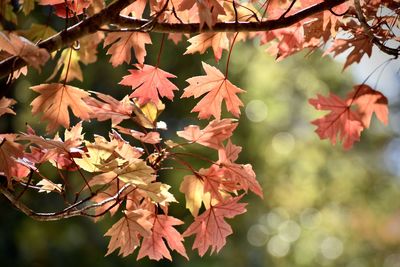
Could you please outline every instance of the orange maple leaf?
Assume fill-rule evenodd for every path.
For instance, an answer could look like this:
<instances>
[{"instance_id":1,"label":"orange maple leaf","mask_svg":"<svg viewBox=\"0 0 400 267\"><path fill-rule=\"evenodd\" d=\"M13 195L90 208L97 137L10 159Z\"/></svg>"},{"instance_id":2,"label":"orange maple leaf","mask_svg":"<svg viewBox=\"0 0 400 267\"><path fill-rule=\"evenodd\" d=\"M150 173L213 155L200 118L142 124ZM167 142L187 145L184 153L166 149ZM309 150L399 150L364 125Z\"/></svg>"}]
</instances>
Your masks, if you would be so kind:
<instances>
[{"instance_id":1,"label":"orange maple leaf","mask_svg":"<svg viewBox=\"0 0 400 267\"><path fill-rule=\"evenodd\" d=\"M90 117L91 108L83 101L83 98L88 97L90 94L79 88L59 83L54 83L52 84L41 84L30 88L40 94L40 95L33 100L31 104L32 108L32 112L34 115L40 112L44 112L41 120L47 120L50 122L47 126L46 130L49 132L53 132L61 125L68 129L70 122L68 107L70 107L74 115L84 120L88 120Z\"/></svg>"},{"instance_id":2,"label":"orange maple leaf","mask_svg":"<svg viewBox=\"0 0 400 267\"><path fill-rule=\"evenodd\" d=\"M388 106L388 101L386 97L381 93L372 89L369 85L364 84L354 86L354 90L349 94L347 102L348 103L356 104L358 107L358 113L360 114L361 120L365 128L369 128L373 112L377 117L383 124L387 125L388 121L388 113L389 115Z\"/></svg>"},{"instance_id":3,"label":"orange maple leaf","mask_svg":"<svg viewBox=\"0 0 400 267\"><path fill-rule=\"evenodd\" d=\"M153 225L148 219L151 213L151 212L141 209L131 211L124 211L124 217L114 224L105 234L105 236L110 236L111 238L106 256L110 254L114 251L119 248L119 255L123 255L121 256L124 257L132 253L140 244L139 237L146 237L151 235L151 229Z\"/></svg>"},{"instance_id":4,"label":"orange maple leaf","mask_svg":"<svg viewBox=\"0 0 400 267\"><path fill-rule=\"evenodd\" d=\"M91 110L90 117L95 118L99 121L103 121L111 119L111 121L113 126L117 125L126 119L130 119L133 109L132 103L127 95L120 101L112 97L112 96L96 92L97 97L101 100L98 100L92 97L88 97L83 100L90 106Z\"/></svg>"},{"instance_id":5,"label":"orange maple leaf","mask_svg":"<svg viewBox=\"0 0 400 267\"><path fill-rule=\"evenodd\" d=\"M152 102L156 104L160 101L159 96L166 97L171 100L173 99L174 95L173 91L178 89L173 83L168 80L168 78L176 78L176 76L160 69L160 68L149 65L145 65L144 64L142 68L139 64L135 64L138 70L129 70L131 74L124 76L122 80L119 84L129 86L131 86L134 91L129 97L136 97L140 106L148 102Z\"/></svg>"},{"instance_id":6,"label":"orange maple leaf","mask_svg":"<svg viewBox=\"0 0 400 267\"><path fill-rule=\"evenodd\" d=\"M0 134L0 175L6 176L9 188L13 187L12 186L12 182L13 178L19 179L25 177L29 174L29 168L18 162L18 159L24 157L24 146L15 142L16 135L12 134Z\"/></svg>"},{"instance_id":7,"label":"orange maple leaf","mask_svg":"<svg viewBox=\"0 0 400 267\"><path fill-rule=\"evenodd\" d=\"M198 125L190 125L185 127L183 131L178 131L177 135L191 142L200 144L204 146L216 149L224 148L222 142L230 137L237 126L237 122L231 119L223 119L221 120L214 120L209 123L205 128L201 130Z\"/></svg>"},{"instance_id":8,"label":"orange maple leaf","mask_svg":"<svg viewBox=\"0 0 400 267\"><path fill-rule=\"evenodd\" d=\"M221 110L222 100L224 100L228 111L237 118L240 114L240 108L243 104L236 94L241 93L245 91L232 84L218 69L202 62L203 67L206 73L206 76L198 76L187 79L187 81L190 85L184 89L184 92L181 98L188 97L192 97L197 98L202 95L206 94L203 98L190 112L199 112L198 118L202 119L207 119L213 116L219 120L221 117Z\"/></svg>"},{"instance_id":9,"label":"orange maple leaf","mask_svg":"<svg viewBox=\"0 0 400 267\"><path fill-rule=\"evenodd\" d=\"M13 99L11 99L4 97L3 96L0 100L0 116L1 116L7 113L15 115L16 114L10 107L16 103L17 102Z\"/></svg>"},{"instance_id":10,"label":"orange maple leaf","mask_svg":"<svg viewBox=\"0 0 400 267\"><path fill-rule=\"evenodd\" d=\"M110 61L114 67L115 67L123 63L123 62L130 63L131 59L131 48L133 48L135 52L136 59L139 64L143 64L146 55L145 44L152 44L149 33L137 32L117 32L115 33L109 33L104 41L104 47L112 44L110 48L108 49L107 54L111 54L111 58Z\"/></svg>"},{"instance_id":11,"label":"orange maple leaf","mask_svg":"<svg viewBox=\"0 0 400 267\"><path fill-rule=\"evenodd\" d=\"M166 245L163 239L166 241L171 250L175 250L187 259L188 259L185 248L182 243L183 239L182 235L172 226L184 224L182 221L171 216L163 215L154 216L154 224L152 230L152 234L144 238L139 251L137 259L140 259L147 256L151 259L158 260L162 259L164 257L172 261L172 258Z\"/></svg>"},{"instance_id":12,"label":"orange maple leaf","mask_svg":"<svg viewBox=\"0 0 400 267\"><path fill-rule=\"evenodd\" d=\"M212 47L216 61L219 61L222 55L223 49L228 50L229 48L229 40L227 37L226 33L202 33L192 37L187 41L191 43L184 54L192 54L196 52L202 54L208 49L206 48Z\"/></svg>"},{"instance_id":13,"label":"orange maple leaf","mask_svg":"<svg viewBox=\"0 0 400 267\"><path fill-rule=\"evenodd\" d=\"M200 24L200 29L202 29L205 23L211 29L213 25L217 22L218 15L225 15L225 8L221 5L220 0L181 0L178 6L178 11L189 10L193 10L193 7L196 3L197 10L193 13L197 13L199 18Z\"/></svg>"},{"instance_id":14,"label":"orange maple leaf","mask_svg":"<svg viewBox=\"0 0 400 267\"><path fill-rule=\"evenodd\" d=\"M226 237L230 235L233 231L229 224L225 220L225 218L232 218L247 211L244 207L248 204L244 203L238 203L242 196L238 197L226 200L215 205L211 205L204 213L195 218L195 220L183 234L183 238L194 234L196 235L195 240L193 245L193 249L198 249L199 255L203 256L211 246L211 253L220 251L222 247L226 244Z\"/></svg>"},{"instance_id":15,"label":"orange maple leaf","mask_svg":"<svg viewBox=\"0 0 400 267\"><path fill-rule=\"evenodd\" d=\"M38 47L28 40L13 33L11 33L7 36L2 32L0 32L0 51L4 50L6 52L14 56L20 57L30 65L39 70L42 64L43 65L49 60L50 56L46 49Z\"/></svg>"},{"instance_id":16,"label":"orange maple leaf","mask_svg":"<svg viewBox=\"0 0 400 267\"><path fill-rule=\"evenodd\" d=\"M329 110L330 112L322 118L312 121L311 123L317 126L316 132L321 139L329 139L333 145L339 140L343 142L343 147L346 149L350 149L355 141L359 141L361 133L364 128L360 120L359 115L350 109L350 104L333 94L330 94L329 97L324 97L318 94L317 99L310 99L309 103L314 106L318 110Z\"/></svg>"}]
</instances>

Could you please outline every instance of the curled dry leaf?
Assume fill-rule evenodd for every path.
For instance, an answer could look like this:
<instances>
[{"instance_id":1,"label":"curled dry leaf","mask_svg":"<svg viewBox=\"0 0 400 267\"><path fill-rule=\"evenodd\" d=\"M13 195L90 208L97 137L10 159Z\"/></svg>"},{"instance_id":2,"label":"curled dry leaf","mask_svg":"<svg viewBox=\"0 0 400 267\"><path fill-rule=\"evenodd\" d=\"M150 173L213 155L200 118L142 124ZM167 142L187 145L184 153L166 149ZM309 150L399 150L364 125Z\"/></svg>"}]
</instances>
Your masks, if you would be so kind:
<instances>
[{"instance_id":1,"label":"curled dry leaf","mask_svg":"<svg viewBox=\"0 0 400 267\"><path fill-rule=\"evenodd\" d=\"M6 98L7 97L2 97L0 100L0 116L1 116L7 113L14 115L16 115L16 113L10 107L17 103L16 102L14 99Z\"/></svg>"},{"instance_id":2,"label":"curled dry leaf","mask_svg":"<svg viewBox=\"0 0 400 267\"><path fill-rule=\"evenodd\" d=\"M7 36L2 32L0 32L0 50L3 50L11 55L19 57L38 70L40 70L40 67L46 63L50 57L50 55L45 48L39 48L28 40L13 33L11 33Z\"/></svg>"}]
</instances>

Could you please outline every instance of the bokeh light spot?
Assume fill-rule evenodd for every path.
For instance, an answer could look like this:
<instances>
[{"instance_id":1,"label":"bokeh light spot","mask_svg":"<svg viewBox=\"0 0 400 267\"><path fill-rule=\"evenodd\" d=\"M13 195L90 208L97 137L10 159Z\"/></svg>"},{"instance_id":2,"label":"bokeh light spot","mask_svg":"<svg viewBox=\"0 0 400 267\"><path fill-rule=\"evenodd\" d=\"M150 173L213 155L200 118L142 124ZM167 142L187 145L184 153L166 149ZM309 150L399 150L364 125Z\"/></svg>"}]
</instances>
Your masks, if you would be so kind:
<instances>
[{"instance_id":1,"label":"bokeh light spot","mask_svg":"<svg viewBox=\"0 0 400 267\"><path fill-rule=\"evenodd\" d=\"M253 246L259 247L264 245L267 243L268 239L268 233L269 235L268 229L267 227L261 224L255 224L250 227L247 233L247 239L249 243Z\"/></svg>"},{"instance_id":2,"label":"bokeh light spot","mask_svg":"<svg viewBox=\"0 0 400 267\"><path fill-rule=\"evenodd\" d=\"M260 122L264 121L267 117L268 113L268 108L266 104L263 101L259 100L251 100L246 106L245 112L248 119L253 122Z\"/></svg>"},{"instance_id":3,"label":"bokeh light spot","mask_svg":"<svg viewBox=\"0 0 400 267\"><path fill-rule=\"evenodd\" d=\"M320 248L322 254L326 259L333 260L339 257L343 252L343 245L342 241L337 238L333 236L329 236L324 239L321 243Z\"/></svg>"},{"instance_id":4,"label":"bokeh light spot","mask_svg":"<svg viewBox=\"0 0 400 267\"><path fill-rule=\"evenodd\" d=\"M287 132L280 132L273 137L272 142L272 147L274 151L280 154L287 155L291 153L294 148L295 144L295 140L292 134L291 134Z\"/></svg>"},{"instance_id":5,"label":"bokeh light spot","mask_svg":"<svg viewBox=\"0 0 400 267\"><path fill-rule=\"evenodd\" d=\"M312 228L317 227L320 221L320 214L318 210L313 208L306 208L308 209L304 209L303 211L300 215L300 222L303 228Z\"/></svg>"},{"instance_id":6,"label":"bokeh light spot","mask_svg":"<svg viewBox=\"0 0 400 267\"><path fill-rule=\"evenodd\" d=\"M297 240L300 236L301 232L301 228L300 227L295 221L291 220L287 220L280 225L278 230L279 232L279 236L284 240L288 242L293 242Z\"/></svg>"},{"instance_id":7,"label":"bokeh light spot","mask_svg":"<svg viewBox=\"0 0 400 267\"><path fill-rule=\"evenodd\" d=\"M278 257L282 257L286 256L289 252L290 248L290 243L284 240L278 235L276 235L270 239L267 245L267 251L273 256Z\"/></svg>"}]
</instances>

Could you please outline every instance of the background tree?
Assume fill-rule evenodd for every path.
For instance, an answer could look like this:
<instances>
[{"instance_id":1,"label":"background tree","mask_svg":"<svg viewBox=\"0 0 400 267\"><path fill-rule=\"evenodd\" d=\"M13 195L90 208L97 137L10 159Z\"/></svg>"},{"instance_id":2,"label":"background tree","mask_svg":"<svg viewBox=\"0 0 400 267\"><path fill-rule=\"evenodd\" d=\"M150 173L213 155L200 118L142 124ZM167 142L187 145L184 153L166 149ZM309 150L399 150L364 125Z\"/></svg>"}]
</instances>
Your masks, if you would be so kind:
<instances>
[{"instance_id":1,"label":"background tree","mask_svg":"<svg viewBox=\"0 0 400 267\"><path fill-rule=\"evenodd\" d=\"M198 134L198 127L192 126L177 134L189 141L199 143L201 145L220 150L218 158L214 158L209 169L198 170L204 166L196 166L187 159L183 160L178 157L178 153L188 156L193 154L177 152L177 153L163 153L162 146L158 147L157 131L151 112L155 113L162 106L158 103L159 96L172 97L175 86L165 81L162 88L149 82L149 78L143 78L146 72L164 73L159 69L160 57L166 37L160 38L160 51L155 66L143 65L143 54L146 51L136 45L149 41L146 31L156 31L158 27L176 27L183 32L197 31L203 22L202 31L218 31L219 24L223 31L229 31L230 27L244 31L254 30L256 24L259 30L277 29L273 27L285 27L285 23L299 22L300 24L288 31L271 31L261 34L262 43L276 39L279 41L275 47L273 45L268 50L278 50L278 58L283 58L306 47L316 47L316 41L321 42L324 32L328 31L322 25L325 20L319 21L314 19L303 25L300 20L315 13L311 13L334 7L327 3L304 7L295 1L280 8L282 12L275 21L273 11L267 20L258 22L259 17L254 10L246 16L257 21L255 23L243 23L233 19L234 23L221 22L220 25L214 18L222 18L221 14L213 14L216 9L209 7L210 17L199 17L200 24L185 26L183 21L175 24L162 25L169 17L163 13L170 12L170 17L179 18L184 15L175 10L174 6L167 8L170 3L166 2L154 13L149 23L133 19L136 23L147 25L141 28L129 29L128 33L120 33L119 29L109 29L106 31L118 32L108 34L104 43L112 44L107 53L112 54L111 63L116 66L126 60L131 48L122 51L119 42L131 42L139 63L130 75L123 77L121 84L130 86L136 90L129 96L136 99L135 103L127 99L117 102L104 95L97 94L99 99L89 97L88 93L66 84L69 79L82 77L78 61L85 63L85 53L89 59L94 50L93 45L85 52L82 39L72 47L62 52L57 62L54 74L61 70L60 83L35 86L32 89L43 93L42 96L32 102L34 113L41 109L47 119L53 122L46 127L50 133L58 128L57 124L69 126L68 112L65 103L71 106L73 113L82 119L97 118L98 120L111 119L113 126L121 122L119 121L134 116L134 123L139 126L142 132L134 131L122 127L113 127L121 133L127 133L142 142L150 141L150 145L144 145L145 157L139 155L133 157L134 160L126 158L126 155L107 154L110 150L123 149L120 136L113 132L111 142L98 139L95 142L86 141L84 146L81 145L79 124L66 133L63 141L57 138L53 140L44 140L31 129L28 129L27 134L3 136L2 148L5 154L15 153L5 158L3 171L7 178L8 189L4 187L2 191L18 208L37 219L47 218L45 220L69 217L71 215L97 216L94 214L84 212L90 209L89 201L96 201L93 207L107 211L124 201L127 203L125 216L116 223L112 229L121 226L132 218L133 223L138 224L148 232L138 232L143 236L142 247L146 244L146 235L154 235L157 231L157 217L160 222L168 222L166 205L173 197L165 189L167 186L159 183L163 173L159 173L172 156L193 174L186 176L180 187L187 197L194 192L186 189L188 181L197 183L211 194L211 201L208 196L203 195L205 209L199 212L195 203L187 201L188 207L194 216L202 213L186 233L190 234L199 221L210 214L222 214L221 216L232 216L244 211L242 204L236 204L235 194L226 194L232 190L244 189L246 192L249 189L259 195L262 195L258 183L253 180L254 177L249 165L234 165L232 156L224 156L224 153L236 150L229 142L221 145L220 141L225 140L236 126L231 120L221 120L220 102L225 98L228 110L236 117L241 113L238 108L242 104L239 99L235 99L235 93L241 92L225 78L228 76L228 66L233 44L242 37L236 34L231 36L217 36L220 40L230 37L231 41L225 75L210 65L202 63L207 75L188 79L190 86L186 88L183 96L199 96L197 90L212 91L197 104L193 110L199 112L199 119L213 116L218 119L211 122L207 128ZM339 136L346 148L349 148L358 137L362 129L369 126L369 121L374 111L383 122L387 122L386 97L364 84L356 86L354 91L347 100L341 100L333 95L330 98L318 97L317 99L309 101L318 108L331 110L331 114L314 122L318 126L320 138L330 138L334 142L339 131ZM18 56L1 62L6 66L12 61L13 70L24 61L37 67L47 59L46 51L40 50L20 38L11 34L2 36L3 50ZM26 209L20 197L25 196L28 188L35 190L35 186L41 186L41 189L57 192L64 198L65 209L61 213L36 214ZM68 30L60 35L66 43L72 42L76 33L78 39L80 34L94 31L90 27L98 27L98 19L103 22L102 16L108 15L104 21L121 18L113 12L119 1L95 15L84 20L78 27ZM59 186L54 179L47 179L45 167L35 170L49 159L58 169L77 169L78 166L86 171L98 173L87 182L83 171L79 171L76 177L80 178L81 185L74 184L77 178L64 174L64 171L58 172L63 181ZM219 60L221 56L221 42L206 44L207 35L193 37L189 40L192 44L185 53L197 51L197 49L204 52L204 46L213 45L215 58ZM337 39L337 50L353 46L355 42L370 47L367 41L381 42L368 31L363 35L368 35L370 39L358 40L358 34L347 40ZM115 239L113 243L113 230L106 232L112 236L109 253L116 247L121 247L121 254L125 255L132 252L131 244ZM219 249L222 241L215 240L205 247L200 245L204 241L195 239L194 248L198 249L201 256L210 245L212 249ZM144 255L157 259L160 256L168 257L169 253L162 249L157 250L158 255L150 254L149 250L139 250L139 257ZM129 188L136 191L138 188L147 193L136 194L135 197L122 194L119 190L128 190ZM44 106L51 98L46 97L46 93L56 94L61 101ZM104 189L112 190L114 180L118 189L115 194L105 193L107 197L99 198ZM322 31L310 30L312 38L303 30L310 26L322 27ZM359 60L361 49L355 50L350 55L351 60ZM97 184L106 184L94 193L84 192ZM397 50L381 43L381 49L394 54ZM222 212L227 205L234 207L235 212L230 214ZM75 186L82 188L70 195L66 189ZM60 16L68 14L65 8L56 8ZM59 43L56 36L42 43ZM333 27L346 29L339 19ZM167 152L178 145L170 142L167 143ZM77 97L82 98L84 108L76 104ZM245 170L247 174L237 177L237 171ZM168 246L186 256L181 248ZM352 17L351 8L346 12L347 20ZM396 21L397 15L386 15L383 21L391 17ZM64 92L73 94L68 103ZM64 116L54 116L62 107ZM3 99L6 106L12 104L11 100ZM233 5L232 14L237 14L236 4ZM382 21L372 28L377 29L384 24ZM307 37L313 39L313 45L305 41ZM377 10L383 7L379 3L374 5ZM143 132L143 128L152 129L150 133ZM147 149L154 142L154 151ZM390 39L391 28L385 38ZM200 86L204 82L208 87L204 89ZM96 42L93 36L87 42ZM196 151L194 158L201 159ZM134 199L138 197L141 202L135 203ZM41 160L34 157L45 155ZM158 175L155 180L153 175L156 171ZM388 6L396 11L398 7ZM330 20L334 17L329 11ZM28 147L27 141L34 145ZM154 209L164 207L163 211ZM227 91L218 91L222 87ZM353 111L350 107L359 107ZM355 31L349 26L348 31ZM218 142L214 141L217 133ZM214 32L212 35L213 40L216 36ZM71 22L68 15L66 21ZM336 101L332 109L332 101ZM229 230L221 235L229 234ZM140 153L131 149L130 152ZM293 42L295 36L298 42ZM357 51L360 54L351 55ZM78 9L72 11L79 13Z\"/></svg>"}]
</instances>

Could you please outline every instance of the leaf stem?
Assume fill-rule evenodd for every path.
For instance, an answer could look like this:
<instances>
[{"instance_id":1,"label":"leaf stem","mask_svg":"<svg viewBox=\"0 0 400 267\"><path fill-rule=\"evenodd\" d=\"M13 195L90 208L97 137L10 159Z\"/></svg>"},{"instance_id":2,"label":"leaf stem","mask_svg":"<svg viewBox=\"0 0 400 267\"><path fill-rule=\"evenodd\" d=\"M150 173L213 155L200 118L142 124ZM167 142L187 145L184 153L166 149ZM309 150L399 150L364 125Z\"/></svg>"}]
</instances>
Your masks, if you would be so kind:
<instances>
[{"instance_id":1,"label":"leaf stem","mask_svg":"<svg viewBox=\"0 0 400 267\"><path fill-rule=\"evenodd\" d=\"M165 32L162 36L162 38L159 51L157 59L156 68L160 67L159 66L160 61L162 52L163 50L164 45L165 41L165 37L166 35Z\"/></svg>"},{"instance_id":2,"label":"leaf stem","mask_svg":"<svg viewBox=\"0 0 400 267\"><path fill-rule=\"evenodd\" d=\"M233 38L231 46L229 50L228 56L226 64L225 79L228 79L228 74L230 59L233 48L234 45L237 37L239 33L237 32L236 32Z\"/></svg>"}]
</instances>

